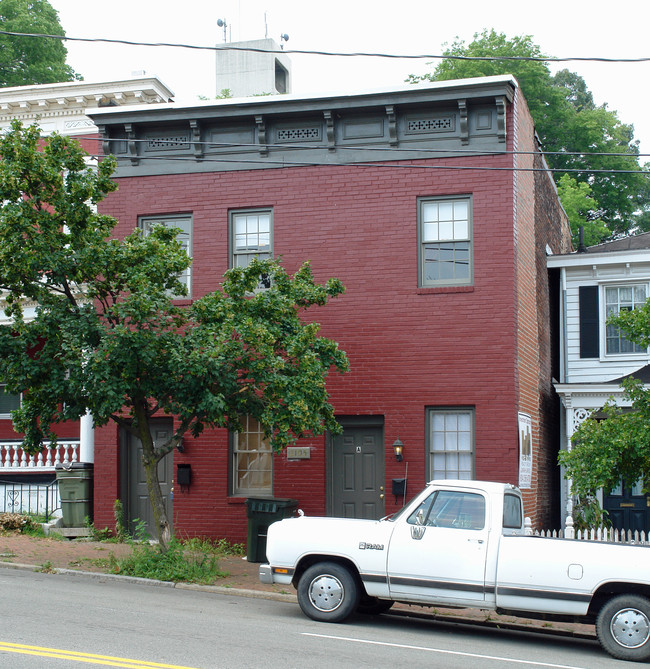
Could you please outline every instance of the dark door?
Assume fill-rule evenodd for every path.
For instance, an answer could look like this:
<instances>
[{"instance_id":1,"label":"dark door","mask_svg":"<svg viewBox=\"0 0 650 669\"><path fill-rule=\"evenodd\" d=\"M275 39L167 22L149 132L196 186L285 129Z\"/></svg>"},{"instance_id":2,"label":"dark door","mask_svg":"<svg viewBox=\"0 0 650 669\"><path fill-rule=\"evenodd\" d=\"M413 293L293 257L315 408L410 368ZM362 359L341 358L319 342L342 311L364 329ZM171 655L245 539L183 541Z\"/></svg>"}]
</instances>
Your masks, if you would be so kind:
<instances>
[{"instance_id":1,"label":"dark door","mask_svg":"<svg viewBox=\"0 0 650 669\"><path fill-rule=\"evenodd\" d=\"M345 432L330 439L330 449L328 486L329 512L331 516L351 518L378 519L384 515L384 465L383 420L378 424L357 424L341 420Z\"/></svg>"},{"instance_id":2,"label":"dark door","mask_svg":"<svg viewBox=\"0 0 650 669\"><path fill-rule=\"evenodd\" d=\"M650 496L642 493L642 485L639 481L633 488L620 486L604 498L604 508L608 512L613 528L620 530L646 532L650 531Z\"/></svg>"},{"instance_id":3,"label":"dark door","mask_svg":"<svg viewBox=\"0 0 650 669\"><path fill-rule=\"evenodd\" d=\"M150 537L155 538L157 534L153 517L153 512L149 499L144 468L142 461L142 448L141 441L132 435L127 434L125 439L126 443L126 482L127 498L125 506L126 518L130 532L134 532L137 520L144 522L146 530ZM158 466L158 473L168 518L171 526L173 515L172 497L171 493L173 474L173 454L169 453L160 462ZM163 421L152 424L152 435L155 443L161 443L167 440L171 435L172 425L171 421Z\"/></svg>"}]
</instances>

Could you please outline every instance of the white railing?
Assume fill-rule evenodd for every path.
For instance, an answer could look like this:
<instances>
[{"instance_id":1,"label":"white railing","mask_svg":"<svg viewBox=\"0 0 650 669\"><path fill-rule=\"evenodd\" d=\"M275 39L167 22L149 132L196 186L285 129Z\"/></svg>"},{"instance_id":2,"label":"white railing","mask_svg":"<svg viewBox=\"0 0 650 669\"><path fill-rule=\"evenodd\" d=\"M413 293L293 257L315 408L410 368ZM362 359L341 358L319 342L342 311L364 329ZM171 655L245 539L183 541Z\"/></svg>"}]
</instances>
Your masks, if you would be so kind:
<instances>
[{"instance_id":1,"label":"white railing","mask_svg":"<svg viewBox=\"0 0 650 669\"><path fill-rule=\"evenodd\" d=\"M536 536L548 538L568 539L614 543L620 543L640 545L650 545L650 533L628 530L618 530L611 528L601 528L586 530L575 530L572 517L567 517L565 530L532 530L532 525L528 516L525 520L525 533L529 536Z\"/></svg>"},{"instance_id":2,"label":"white railing","mask_svg":"<svg viewBox=\"0 0 650 669\"><path fill-rule=\"evenodd\" d=\"M54 471L56 464L68 464L79 461L79 450L80 446L78 440L61 440L52 448L46 448L36 455L28 455L21 449L22 443L18 441L10 442L0 442L0 472L24 472L29 470L46 471Z\"/></svg>"}]
</instances>

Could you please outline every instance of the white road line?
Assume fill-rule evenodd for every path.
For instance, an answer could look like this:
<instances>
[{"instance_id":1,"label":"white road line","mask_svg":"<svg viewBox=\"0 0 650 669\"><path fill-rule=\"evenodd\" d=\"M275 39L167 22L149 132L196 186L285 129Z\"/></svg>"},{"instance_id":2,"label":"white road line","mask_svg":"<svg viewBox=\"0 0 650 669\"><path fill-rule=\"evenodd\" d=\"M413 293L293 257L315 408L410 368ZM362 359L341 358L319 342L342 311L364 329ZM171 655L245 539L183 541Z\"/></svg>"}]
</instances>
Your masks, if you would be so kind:
<instances>
[{"instance_id":1,"label":"white road line","mask_svg":"<svg viewBox=\"0 0 650 669\"><path fill-rule=\"evenodd\" d=\"M460 656L479 659L485 659L516 664L522 664L532 666L548 667L554 669L586 669L588 668L569 665L564 665L509 658L505 657L484 655L457 651L452 651L405 644L391 643L354 638L342 637L330 635L307 633L301 633L301 635L363 644L392 647L412 650L416 650L442 654Z\"/></svg>"}]
</instances>

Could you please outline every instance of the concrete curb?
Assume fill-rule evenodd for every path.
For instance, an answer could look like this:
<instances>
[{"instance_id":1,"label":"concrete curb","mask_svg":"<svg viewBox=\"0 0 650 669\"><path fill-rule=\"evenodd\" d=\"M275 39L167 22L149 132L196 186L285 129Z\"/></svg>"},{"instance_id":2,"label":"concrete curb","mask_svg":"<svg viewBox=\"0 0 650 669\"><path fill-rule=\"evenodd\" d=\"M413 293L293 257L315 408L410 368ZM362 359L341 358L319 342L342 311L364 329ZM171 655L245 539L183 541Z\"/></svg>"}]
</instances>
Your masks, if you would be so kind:
<instances>
[{"instance_id":1,"label":"concrete curb","mask_svg":"<svg viewBox=\"0 0 650 669\"><path fill-rule=\"evenodd\" d=\"M164 587L226 595L269 600L297 604L296 595L229 587L188 583L178 583L144 578L60 568L47 569L42 566L5 562L0 562L0 567L46 573L58 574L89 578L96 580L111 580L157 587ZM490 612L480 613L486 618L462 615L462 609L458 609L458 613L441 613L436 610L429 612L412 610L410 606L398 604L385 614L451 624L473 625L495 629L502 629L589 640L596 640L595 633L555 628L551 626L545 627L543 621L533 621L528 624L518 622L489 619Z\"/></svg>"}]
</instances>

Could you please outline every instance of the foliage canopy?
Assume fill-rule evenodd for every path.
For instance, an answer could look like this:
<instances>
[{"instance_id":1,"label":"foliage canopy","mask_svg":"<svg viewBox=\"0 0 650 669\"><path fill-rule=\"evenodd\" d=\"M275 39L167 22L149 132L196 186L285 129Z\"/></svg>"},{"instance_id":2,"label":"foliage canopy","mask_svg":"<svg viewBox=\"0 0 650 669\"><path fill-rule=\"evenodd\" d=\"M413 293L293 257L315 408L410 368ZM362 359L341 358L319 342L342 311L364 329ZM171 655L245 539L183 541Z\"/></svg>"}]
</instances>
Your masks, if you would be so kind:
<instances>
[{"instance_id":1,"label":"foliage canopy","mask_svg":"<svg viewBox=\"0 0 650 669\"><path fill-rule=\"evenodd\" d=\"M0 86L4 87L63 82L81 78L66 63L67 50L62 40L47 38L0 35ZM19 33L34 33L56 35L65 35L56 11L47 0L0 0L0 24L4 31Z\"/></svg>"},{"instance_id":2,"label":"foliage canopy","mask_svg":"<svg viewBox=\"0 0 650 669\"><path fill-rule=\"evenodd\" d=\"M0 375L11 393L25 391L22 406L14 415L15 428L24 433L24 449L34 453L54 437L54 425L78 418L90 410L98 426L113 420L142 441L144 467L160 540L165 541L169 529L157 476L157 462L178 445L185 432L197 436L208 426L239 430L241 416L248 415L260 420L276 450L304 435L340 431L324 384L331 367L346 372L349 362L335 341L319 336L319 324L302 320L302 311L320 305L345 291L339 279L317 284L307 262L292 276L277 261L253 261L250 266L227 271L221 289L181 307L172 297L184 295L186 289L177 277L192 263L175 236L180 231L156 225L148 236L137 230L122 240L111 237L116 220L98 213L94 205L117 187L110 178L116 162L109 157L93 168L87 165L87 156L74 140L55 135L42 142L38 129L15 123L0 141L0 289L5 292L5 313L12 321L0 326ZM165 444L153 445L149 421L163 414L176 416L174 433ZM271 277L271 289L256 291L261 274Z\"/></svg>"}]
</instances>

